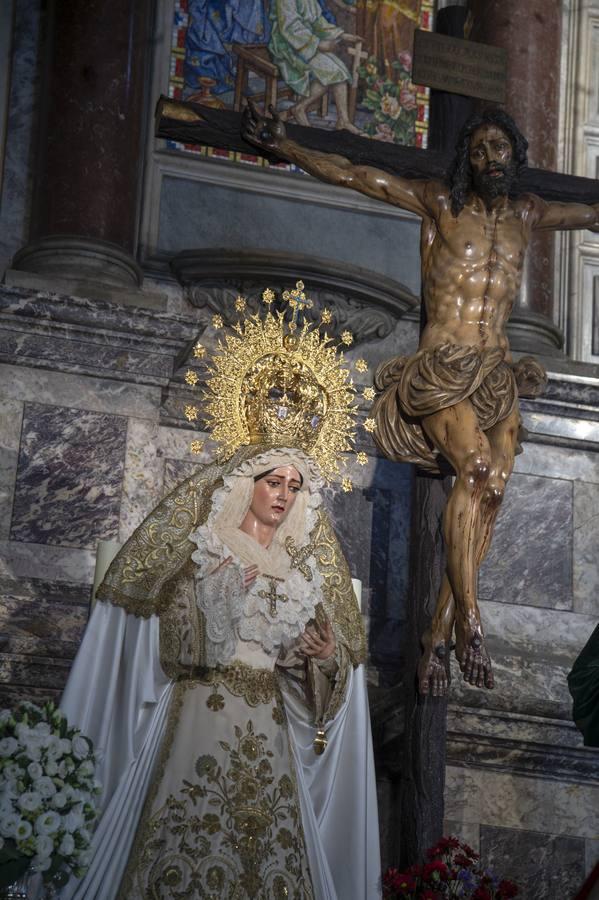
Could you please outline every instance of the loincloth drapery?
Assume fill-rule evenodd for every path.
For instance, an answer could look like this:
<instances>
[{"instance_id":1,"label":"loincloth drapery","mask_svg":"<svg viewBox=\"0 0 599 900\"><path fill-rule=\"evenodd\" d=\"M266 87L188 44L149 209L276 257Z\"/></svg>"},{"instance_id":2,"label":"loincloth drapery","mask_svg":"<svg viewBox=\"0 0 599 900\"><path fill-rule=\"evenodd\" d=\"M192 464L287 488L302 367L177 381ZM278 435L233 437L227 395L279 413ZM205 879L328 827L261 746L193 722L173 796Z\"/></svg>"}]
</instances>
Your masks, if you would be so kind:
<instances>
[{"instance_id":1,"label":"loincloth drapery","mask_svg":"<svg viewBox=\"0 0 599 900\"><path fill-rule=\"evenodd\" d=\"M434 448L422 429L421 422L423 418L468 399L474 408L481 430L487 431L510 415L516 407L518 396L539 396L546 384L546 372L533 357L524 357L513 364L507 364L501 348L484 349L445 343L433 348L426 348L409 357L398 357L380 365L375 377L375 386L379 394L372 409L377 425L374 435L376 443L386 456L397 461L411 462L438 474L441 454Z\"/></svg>"}]
</instances>

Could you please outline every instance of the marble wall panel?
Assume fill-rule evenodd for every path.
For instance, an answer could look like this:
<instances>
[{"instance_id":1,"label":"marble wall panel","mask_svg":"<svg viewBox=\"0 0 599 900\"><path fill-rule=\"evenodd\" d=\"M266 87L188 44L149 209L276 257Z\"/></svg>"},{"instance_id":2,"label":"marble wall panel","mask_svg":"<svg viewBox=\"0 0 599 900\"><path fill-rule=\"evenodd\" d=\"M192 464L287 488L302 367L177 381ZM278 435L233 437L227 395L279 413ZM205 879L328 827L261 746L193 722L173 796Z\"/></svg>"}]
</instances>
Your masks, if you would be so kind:
<instances>
[{"instance_id":1,"label":"marble wall panel","mask_svg":"<svg viewBox=\"0 0 599 900\"><path fill-rule=\"evenodd\" d=\"M160 388L133 384L102 378L94 378L4 364L0 364L0 399L17 400L59 405L82 410L141 418L158 421L161 395Z\"/></svg>"},{"instance_id":2,"label":"marble wall panel","mask_svg":"<svg viewBox=\"0 0 599 900\"><path fill-rule=\"evenodd\" d=\"M454 660L452 660L452 701L457 704L495 710L514 711L524 714L570 720L571 700L567 687L566 678L574 660L596 624L592 617L570 613L566 611L541 609L500 603L482 602L481 610L495 675L495 688L492 693L485 692L464 683Z\"/></svg>"},{"instance_id":3,"label":"marble wall panel","mask_svg":"<svg viewBox=\"0 0 599 900\"><path fill-rule=\"evenodd\" d=\"M572 501L572 482L557 479L515 474L510 480L496 526L491 549L481 568L479 583L479 595L481 599L557 609L569 609L572 605L572 540L573 524Z\"/></svg>"},{"instance_id":4,"label":"marble wall panel","mask_svg":"<svg viewBox=\"0 0 599 900\"><path fill-rule=\"evenodd\" d=\"M577 482L573 485L574 491L573 554L573 604L576 611L599 618L599 485Z\"/></svg>"},{"instance_id":5,"label":"marble wall panel","mask_svg":"<svg viewBox=\"0 0 599 900\"><path fill-rule=\"evenodd\" d=\"M123 542L143 520L163 496L163 485L164 467L163 460L157 455L158 427L156 423L138 419L129 419L127 426L127 443L120 509L119 539Z\"/></svg>"},{"instance_id":6,"label":"marble wall panel","mask_svg":"<svg viewBox=\"0 0 599 900\"><path fill-rule=\"evenodd\" d=\"M10 535L13 541L87 548L94 548L98 540L118 538L119 513L124 466L127 422L126 418L34 403L25 404Z\"/></svg>"},{"instance_id":7,"label":"marble wall panel","mask_svg":"<svg viewBox=\"0 0 599 900\"><path fill-rule=\"evenodd\" d=\"M599 484L599 454L590 450L577 450L573 453L572 448L565 446L551 446L547 444L524 442L523 447L524 452L516 457L514 469L514 473L521 474L537 475L549 478L584 481L595 484Z\"/></svg>"},{"instance_id":8,"label":"marble wall panel","mask_svg":"<svg viewBox=\"0 0 599 900\"><path fill-rule=\"evenodd\" d=\"M454 836L471 847L475 852L480 852L480 826L475 823L465 823L445 818L443 828L443 836Z\"/></svg>"},{"instance_id":9,"label":"marble wall panel","mask_svg":"<svg viewBox=\"0 0 599 900\"><path fill-rule=\"evenodd\" d=\"M25 698L33 702L42 703L48 700L58 702L67 680L71 665L71 660L16 654L5 654L0 652L0 707L11 707Z\"/></svg>"},{"instance_id":10,"label":"marble wall panel","mask_svg":"<svg viewBox=\"0 0 599 900\"><path fill-rule=\"evenodd\" d=\"M11 360L18 357L21 365L39 366L45 368L55 368L62 371L94 375L108 373L115 377L126 374L126 379L159 384L165 384L172 372L172 357L160 353L157 349L152 353L135 350L129 347L115 346L102 342L102 336L89 331L84 340L74 340L70 337L61 337L54 334L51 340L44 334L31 334L29 321L19 323L21 330L16 330L12 322L10 328L0 326L0 358Z\"/></svg>"},{"instance_id":11,"label":"marble wall panel","mask_svg":"<svg viewBox=\"0 0 599 900\"><path fill-rule=\"evenodd\" d=\"M540 832L556 835L567 835L593 839L599 834L599 784L572 784L565 780L553 780L548 784L545 780L505 772L489 771L473 767L466 768L449 765L446 770L445 813L447 819L459 822Z\"/></svg>"},{"instance_id":12,"label":"marble wall panel","mask_svg":"<svg viewBox=\"0 0 599 900\"><path fill-rule=\"evenodd\" d=\"M20 437L23 405L17 401L5 400L0 400L0 540L8 538L9 534L17 467L18 452Z\"/></svg>"},{"instance_id":13,"label":"marble wall panel","mask_svg":"<svg viewBox=\"0 0 599 900\"><path fill-rule=\"evenodd\" d=\"M480 831L480 842L481 858L484 866L500 876L518 883L522 896L530 900L562 900L573 895L577 888L581 887L585 877L585 841L581 838L482 825Z\"/></svg>"},{"instance_id":14,"label":"marble wall panel","mask_svg":"<svg viewBox=\"0 0 599 900\"><path fill-rule=\"evenodd\" d=\"M192 475L198 469L198 464L192 459L166 459L164 464L163 497L181 482Z\"/></svg>"},{"instance_id":15,"label":"marble wall panel","mask_svg":"<svg viewBox=\"0 0 599 900\"><path fill-rule=\"evenodd\" d=\"M0 645L3 653L71 659L75 656L88 618L91 596L91 587L87 585L35 579L14 579L0 575Z\"/></svg>"},{"instance_id":16,"label":"marble wall panel","mask_svg":"<svg viewBox=\"0 0 599 900\"><path fill-rule=\"evenodd\" d=\"M92 584L95 565L96 548L90 550L10 541L0 541L0 573L19 579L31 577L35 573L42 573L46 579L77 584Z\"/></svg>"}]
</instances>

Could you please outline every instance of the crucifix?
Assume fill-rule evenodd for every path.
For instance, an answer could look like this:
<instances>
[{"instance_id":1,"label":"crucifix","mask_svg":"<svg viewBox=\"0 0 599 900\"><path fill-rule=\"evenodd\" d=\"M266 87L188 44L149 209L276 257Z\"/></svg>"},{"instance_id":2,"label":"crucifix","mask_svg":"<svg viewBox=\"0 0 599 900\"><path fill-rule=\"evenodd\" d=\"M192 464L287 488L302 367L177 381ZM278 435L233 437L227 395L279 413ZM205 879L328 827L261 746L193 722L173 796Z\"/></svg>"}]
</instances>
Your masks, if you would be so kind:
<instances>
[{"instance_id":1,"label":"crucifix","mask_svg":"<svg viewBox=\"0 0 599 900\"><path fill-rule=\"evenodd\" d=\"M269 613L274 619L277 615L277 601L283 602L288 602L288 596L284 594L277 594L277 582L281 583L284 579L268 575L264 575L264 576L270 585L270 590L261 590L257 593L261 598L267 600L269 605Z\"/></svg>"},{"instance_id":2,"label":"crucifix","mask_svg":"<svg viewBox=\"0 0 599 900\"><path fill-rule=\"evenodd\" d=\"M292 319L288 326L291 333L297 329L297 323L298 315L305 309L310 309L313 305L313 301L305 296L303 281L297 281L295 289L284 291L282 297L288 303L292 310Z\"/></svg>"},{"instance_id":3,"label":"crucifix","mask_svg":"<svg viewBox=\"0 0 599 900\"><path fill-rule=\"evenodd\" d=\"M314 546L310 543L298 549L292 536L288 536L285 541L285 548L291 559L291 569L296 568L304 577L309 583L313 577L311 568L307 563L308 558L314 553Z\"/></svg>"},{"instance_id":4,"label":"crucifix","mask_svg":"<svg viewBox=\"0 0 599 900\"><path fill-rule=\"evenodd\" d=\"M476 291L489 271L500 294L490 296L495 310L509 308L520 280L528 229L596 227L599 186L595 181L525 167L521 148L526 147L507 120L481 121L466 138L462 168L471 180L451 194L444 177L452 161L446 152L420 150L374 141L348 133L282 125L276 117L264 117L254 110L247 114L243 134L240 114L165 101L159 108L157 135L188 143L203 143L251 153L254 146L269 159L287 159L317 177L417 212L423 220L428 266L423 272L423 304L428 315L421 351L430 351L430 370L442 372L446 363L466 370L471 363L480 374L480 383L501 364L505 417L499 409L497 422L506 424L488 437L466 385L464 414L474 430L457 428L455 446L443 446L444 422L436 435L426 431L446 410L412 411L408 418L420 420L428 443L451 464L462 483L449 518L455 525L468 512L471 528L459 538L448 523L445 535L458 549L445 573L437 535L439 508L423 478L417 478L416 504L419 508L419 542L413 545L411 569L420 589L412 591L417 600L440 589L436 621L426 623L422 650L416 642L406 666L408 682L417 669L421 698L414 691L407 708L402 772L416 773L403 780L402 819L417 823L400 858L413 863L440 834L444 775L445 704L454 627L458 638L458 659L466 680L476 687L492 687L493 675L480 619L474 614L476 573L487 548L513 459L517 401L509 350L502 328L507 316L502 314L500 331L493 331ZM395 433L402 419L402 404L411 402L399 395L399 361L392 361L380 374L380 414L386 433ZM425 279L433 264L436 282L449 283L446 300L461 289L457 285L472 285L474 293L457 297L459 309L471 316L472 322L459 318L460 334L444 332L434 287ZM480 346L470 362L452 357L452 347ZM481 453L469 457L468 448L458 446L461 433L473 436ZM466 458L479 459L476 471L459 473ZM510 199L515 165L518 169L518 200ZM381 447L391 458L407 459L396 447ZM526 240L519 244L517 221L525 226ZM414 620L423 624L428 616L415 609ZM521 262L509 269L515 255ZM430 384L433 393L443 385Z\"/></svg>"}]
</instances>

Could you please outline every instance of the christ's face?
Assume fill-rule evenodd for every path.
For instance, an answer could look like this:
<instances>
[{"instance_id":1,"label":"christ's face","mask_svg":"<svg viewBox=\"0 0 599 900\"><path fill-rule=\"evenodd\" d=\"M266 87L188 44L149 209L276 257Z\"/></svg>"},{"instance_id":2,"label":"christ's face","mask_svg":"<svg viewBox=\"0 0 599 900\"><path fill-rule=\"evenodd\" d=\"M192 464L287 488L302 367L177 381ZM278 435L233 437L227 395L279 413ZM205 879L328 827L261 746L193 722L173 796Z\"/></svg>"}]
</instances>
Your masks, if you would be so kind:
<instances>
[{"instance_id":1,"label":"christ's face","mask_svg":"<svg viewBox=\"0 0 599 900\"><path fill-rule=\"evenodd\" d=\"M514 182L516 174L513 159L513 149L510 139L502 129L494 125L488 124L481 126L474 131L471 137L469 155L475 189L485 199L492 199L498 196L506 195L510 190Z\"/></svg>"},{"instance_id":2,"label":"christ's face","mask_svg":"<svg viewBox=\"0 0 599 900\"><path fill-rule=\"evenodd\" d=\"M250 507L250 511L258 522L264 525L276 527L282 523L289 513L301 488L301 477L296 468L290 465L278 467L255 482L254 491Z\"/></svg>"}]
</instances>

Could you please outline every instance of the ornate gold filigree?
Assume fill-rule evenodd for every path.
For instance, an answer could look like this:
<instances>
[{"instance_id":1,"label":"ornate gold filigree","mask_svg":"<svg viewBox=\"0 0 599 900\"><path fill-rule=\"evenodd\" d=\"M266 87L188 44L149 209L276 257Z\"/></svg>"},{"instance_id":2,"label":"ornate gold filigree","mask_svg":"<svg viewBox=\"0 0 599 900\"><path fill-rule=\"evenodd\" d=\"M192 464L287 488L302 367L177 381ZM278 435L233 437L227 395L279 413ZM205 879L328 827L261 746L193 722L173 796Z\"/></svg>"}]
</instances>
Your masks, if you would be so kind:
<instances>
[{"instance_id":1,"label":"ornate gold filigree","mask_svg":"<svg viewBox=\"0 0 599 900\"><path fill-rule=\"evenodd\" d=\"M292 536L288 536L285 541L285 548L291 560L291 569L297 569L309 583L314 579L311 568L306 561L313 555L314 547L312 543L309 543L303 547L297 548L296 544Z\"/></svg>"},{"instance_id":2,"label":"ornate gold filigree","mask_svg":"<svg viewBox=\"0 0 599 900\"><path fill-rule=\"evenodd\" d=\"M310 536L311 542L314 546L314 557L323 578L324 609L336 632L348 648L352 664L357 665L366 661L366 637L362 619L352 586L350 571L326 512L322 508L318 512L318 521Z\"/></svg>"},{"instance_id":3,"label":"ornate gold filigree","mask_svg":"<svg viewBox=\"0 0 599 900\"><path fill-rule=\"evenodd\" d=\"M353 449L356 411L356 390L343 357L330 336L321 333L313 322L303 320L303 313L314 304L305 294L303 282L298 281L295 289L282 292L288 308L280 312L271 308L276 297L272 290L266 289L262 296L269 311L242 319L228 331L207 365L207 376L203 384L203 416L220 450L220 460L227 459L238 447L250 444L264 444L300 448L313 457L327 480L339 473L339 462L345 463L344 454ZM184 413L191 422L197 419L199 410L188 403ZM348 330L341 334L341 344L350 345L354 338ZM245 312L245 299L239 296L234 306L240 314ZM221 316L215 315L212 324L219 327L224 324ZM330 310L322 313L322 322L330 321ZM359 360L359 370L363 371L364 360Z\"/></svg>"},{"instance_id":4,"label":"ornate gold filigree","mask_svg":"<svg viewBox=\"0 0 599 900\"><path fill-rule=\"evenodd\" d=\"M190 679L186 679L187 683L197 682L206 685L212 685L216 694L216 688L222 686L234 696L243 698L248 706L255 707L261 704L269 703L279 696L279 690L275 673L271 670L265 669L257 669L239 661L237 661L227 666L209 669L202 674L195 675Z\"/></svg>"},{"instance_id":5,"label":"ornate gold filigree","mask_svg":"<svg viewBox=\"0 0 599 900\"><path fill-rule=\"evenodd\" d=\"M243 447L227 464L211 464L178 485L150 514L135 531L116 556L96 594L97 598L121 607L131 614L145 617L162 612L172 603L173 591L172 580L178 575L197 547L189 540L189 532L206 521L212 502L212 493L223 484L222 476L229 473L241 462L259 452L261 448Z\"/></svg>"}]
</instances>

